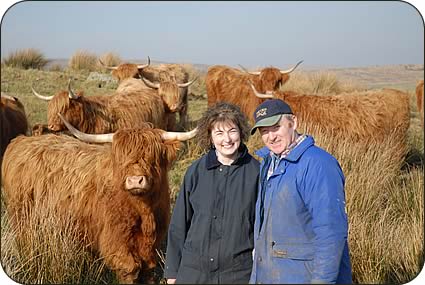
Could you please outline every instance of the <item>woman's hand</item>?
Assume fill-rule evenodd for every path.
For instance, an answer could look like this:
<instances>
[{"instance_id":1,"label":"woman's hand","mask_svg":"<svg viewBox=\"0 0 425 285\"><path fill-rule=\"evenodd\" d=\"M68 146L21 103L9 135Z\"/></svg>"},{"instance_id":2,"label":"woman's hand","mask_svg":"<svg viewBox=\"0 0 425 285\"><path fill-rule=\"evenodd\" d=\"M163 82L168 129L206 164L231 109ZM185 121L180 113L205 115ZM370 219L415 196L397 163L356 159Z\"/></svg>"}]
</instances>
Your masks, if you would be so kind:
<instances>
[{"instance_id":1,"label":"woman's hand","mask_svg":"<svg viewBox=\"0 0 425 285\"><path fill-rule=\"evenodd\" d=\"M167 284L175 284L176 280L177 279L173 279L169 278L171 279L167 279Z\"/></svg>"}]
</instances>

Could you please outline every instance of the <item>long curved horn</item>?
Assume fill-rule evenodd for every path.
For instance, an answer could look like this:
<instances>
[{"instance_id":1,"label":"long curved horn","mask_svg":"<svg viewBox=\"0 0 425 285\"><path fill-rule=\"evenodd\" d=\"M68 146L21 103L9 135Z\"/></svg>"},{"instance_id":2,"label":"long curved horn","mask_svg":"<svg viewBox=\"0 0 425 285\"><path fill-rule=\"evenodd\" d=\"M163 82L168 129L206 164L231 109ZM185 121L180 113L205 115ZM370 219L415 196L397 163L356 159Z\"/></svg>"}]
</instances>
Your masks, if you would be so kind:
<instances>
[{"instance_id":1,"label":"long curved horn","mask_svg":"<svg viewBox=\"0 0 425 285\"><path fill-rule=\"evenodd\" d=\"M254 75L260 75L261 72L259 71L255 71L257 72L252 71L252 72L247 70L246 68L239 64L238 64L241 68L242 70L249 74Z\"/></svg>"},{"instance_id":2,"label":"long curved horn","mask_svg":"<svg viewBox=\"0 0 425 285\"><path fill-rule=\"evenodd\" d=\"M71 99L77 99L80 97L78 96L72 91L71 84L72 78L70 78L68 82L68 97Z\"/></svg>"},{"instance_id":3,"label":"long curved horn","mask_svg":"<svg viewBox=\"0 0 425 285\"><path fill-rule=\"evenodd\" d=\"M54 96L55 95L49 96L45 96L41 95L34 90L33 86L31 86L32 91L35 96L43 100L48 101L52 100Z\"/></svg>"},{"instance_id":4,"label":"long curved horn","mask_svg":"<svg viewBox=\"0 0 425 285\"><path fill-rule=\"evenodd\" d=\"M188 140L192 138L197 134L198 130L198 128L196 128L191 131L185 132L166 132L162 133L162 139L165 141L173 141L177 140L180 141L184 141Z\"/></svg>"},{"instance_id":5,"label":"long curved horn","mask_svg":"<svg viewBox=\"0 0 425 285\"><path fill-rule=\"evenodd\" d=\"M113 137L114 133L106 134L87 134L80 131L75 128L69 123L67 122L63 116L59 113L58 114L59 116L70 132L76 137L81 140L86 142L97 143L105 143L112 142Z\"/></svg>"},{"instance_id":6,"label":"long curved horn","mask_svg":"<svg viewBox=\"0 0 425 285\"><path fill-rule=\"evenodd\" d=\"M257 96L259 98L266 99L270 99L275 98L273 94L274 93L261 94L263 93L258 93L255 88L251 81L249 83L256 97Z\"/></svg>"},{"instance_id":7,"label":"long curved horn","mask_svg":"<svg viewBox=\"0 0 425 285\"><path fill-rule=\"evenodd\" d=\"M191 81L187 82L188 83L183 83L179 84L178 82L177 86L178 84L178 87L182 88L187 87L194 83L198 78L197 76L196 78Z\"/></svg>"},{"instance_id":8,"label":"long curved horn","mask_svg":"<svg viewBox=\"0 0 425 285\"><path fill-rule=\"evenodd\" d=\"M145 79L139 72L139 76L147 86L155 89L159 89L160 85L159 83L156 84L152 82L147 79Z\"/></svg>"},{"instance_id":9,"label":"long curved horn","mask_svg":"<svg viewBox=\"0 0 425 285\"><path fill-rule=\"evenodd\" d=\"M98 60L101 64L102 66L110 70L115 70L119 67L114 67L108 66L103 63L100 58Z\"/></svg>"},{"instance_id":10,"label":"long curved horn","mask_svg":"<svg viewBox=\"0 0 425 285\"><path fill-rule=\"evenodd\" d=\"M295 70L298 66L299 65L304 61L302 60L298 62L293 68L286 70L281 70L279 71L283 74L287 74L290 73Z\"/></svg>"},{"instance_id":11,"label":"long curved horn","mask_svg":"<svg viewBox=\"0 0 425 285\"><path fill-rule=\"evenodd\" d=\"M6 99L9 100L14 101L14 102L18 101L17 98L16 98L12 96L7 95L2 92L1 93L1 97Z\"/></svg>"},{"instance_id":12,"label":"long curved horn","mask_svg":"<svg viewBox=\"0 0 425 285\"><path fill-rule=\"evenodd\" d=\"M139 65L137 65L138 70L139 69L142 69L148 67L150 64L150 59L148 55L148 57L147 64Z\"/></svg>"}]
</instances>

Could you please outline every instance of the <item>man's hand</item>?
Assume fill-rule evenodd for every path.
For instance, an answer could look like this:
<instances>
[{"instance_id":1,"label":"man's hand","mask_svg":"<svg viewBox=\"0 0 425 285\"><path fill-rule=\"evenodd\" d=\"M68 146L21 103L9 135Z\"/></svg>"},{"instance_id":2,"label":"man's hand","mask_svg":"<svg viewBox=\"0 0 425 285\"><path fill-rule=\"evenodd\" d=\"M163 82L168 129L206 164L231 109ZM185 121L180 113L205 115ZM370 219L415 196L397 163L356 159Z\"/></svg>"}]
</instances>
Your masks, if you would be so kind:
<instances>
[{"instance_id":1,"label":"man's hand","mask_svg":"<svg viewBox=\"0 0 425 285\"><path fill-rule=\"evenodd\" d=\"M167 284L175 284L176 280L177 279L167 279Z\"/></svg>"}]
</instances>

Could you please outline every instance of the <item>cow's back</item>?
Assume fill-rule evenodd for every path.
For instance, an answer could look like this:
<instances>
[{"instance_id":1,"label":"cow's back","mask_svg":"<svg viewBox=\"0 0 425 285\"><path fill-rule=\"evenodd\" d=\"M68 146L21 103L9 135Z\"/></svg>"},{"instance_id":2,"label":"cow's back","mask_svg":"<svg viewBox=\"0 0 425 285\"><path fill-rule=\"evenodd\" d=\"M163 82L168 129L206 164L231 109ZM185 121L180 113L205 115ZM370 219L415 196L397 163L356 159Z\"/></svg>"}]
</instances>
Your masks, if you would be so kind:
<instances>
[{"instance_id":1,"label":"cow's back","mask_svg":"<svg viewBox=\"0 0 425 285\"><path fill-rule=\"evenodd\" d=\"M206 80L206 83L208 95L208 105L211 106L219 102L225 102L237 105L252 123L253 121L253 114L255 110L264 100L255 96L255 95L249 83L249 76L236 69L223 66L215 66L209 69Z\"/></svg>"},{"instance_id":2,"label":"cow's back","mask_svg":"<svg viewBox=\"0 0 425 285\"><path fill-rule=\"evenodd\" d=\"M58 209L72 207L71 211L77 215L77 209L84 209L84 205L77 205L81 195L88 195L96 189L93 184L97 177L95 164L101 162L100 156L95 154L100 154L105 146L90 145L68 136L48 135L32 137L19 136L11 142L5 153L1 171L6 207L10 217L15 217L19 220L23 212L36 206L40 207L55 203ZM74 205L59 205L67 202L69 197L73 197ZM103 171L107 172L107 167L103 167Z\"/></svg>"},{"instance_id":3,"label":"cow's back","mask_svg":"<svg viewBox=\"0 0 425 285\"><path fill-rule=\"evenodd\" d=\"M144 89L133 92L121 92L111 99L109 107L116 123L116 129L123 128L135 128L141 126L145 122L152 123L155 128L166 129L168 124L168 115L166 114L163 101L156 90L150 89Z\"/></svg>"},{"instance_id":4,"label":"cow's back","mask_svg":"<svg viewBox=\"0 0 425 285\"><path fill-rule=\"evenodd\" d=\"M2 94L0 105L1 127L1 147L0 160L5 151L7 146L11 140L19 135L25 135L27 131L28 127L28 123L24 107L20 101L14 101L4 98L3 92Z\"/></svg>"},{"instance_id":5,"label":"cow's back","mask_svg":"<svg viewBox=\"0 0 425 285\"><path fill-rule=\"evenodd\" d=\"M120 93L125 92L133 92L138 91L144 89L151 89L150 87L146 86L144 82L140 79L132 78L128 78L121 81L116 90L116 92Z\"/></svg>"},{"instance_id":6,"label":"cow's back","mask_svg":"<svg viewBox=\"0 0 425 285\"><path fill-rule=\"evenodd\" d=\"M392 89L385 89L377 91L373 91L342 93L335 95L312 95L300 94L293 92L277 92L278 97L288 103L291 107L295 114L299 117L300 121L309 125L313 124L318 126L323 130L331 131L338 135L345 137L349 137L356 141L366 141L370 139L379 141L390 135L398 135L403 141L405 139L409 125L409 99L407 93Z\"/></svg>"},{"instance_id":7,"label":"cow's back","mask_svg":"<svg viewBox=\"0 0 425 285\"><path fill-rule=\"evenodd\" d=\"M186 71L184 67L178 64L160 64L153 66L149 66L145 68L141 71L142 76L153 82L168 81L168 80L177 82L178 83L186 83L189 79L189 75L187 71Z\"/></svg>"}]
</instances>

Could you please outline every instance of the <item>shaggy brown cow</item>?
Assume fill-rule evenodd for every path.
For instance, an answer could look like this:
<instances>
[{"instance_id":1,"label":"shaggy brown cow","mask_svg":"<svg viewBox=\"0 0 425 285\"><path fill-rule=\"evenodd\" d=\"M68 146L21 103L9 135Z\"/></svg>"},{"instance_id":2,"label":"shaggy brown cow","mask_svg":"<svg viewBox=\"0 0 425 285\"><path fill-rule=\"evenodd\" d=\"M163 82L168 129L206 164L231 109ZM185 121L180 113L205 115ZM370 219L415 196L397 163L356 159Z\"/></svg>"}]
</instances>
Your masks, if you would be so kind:
<instances>
[{"instance_id":1,"label":"shaggy brown cow","mask_svg":"<svg viewBox=\"0 0 425 285\"><path fill-rule=\"evenodd\" d=\"M175 98L172 96L161 97L156 90L148 89L124 92L116 92L110 95L85 97L80 93L75 94L68 83L68 91L62 91L53 96L47 97L39 94L33 90L34 95L45 100L50 100L48 108L48 129L55 132L63 130L65 126L57 114L60 113L72 124L76 126L83 132L96 134L114 132L119 128L132 127L136 127L143 122L150 122L156 127L166 130L169 127L174 130L174 126L169 114L175 107ZM179 94L177 90L175 93Z\"/></svg>"},{"instance_id":2,"label":"shaggy brown cow","mask_svg":"<svg viewBox=\"0 0 425 285\"><path fill-rule=\"evenodd\" d=\"M112 70L111 74L114 77L120 81L121 81L128 78L139 78L139 75L142 70L150 65L150 59L148 56L148 60L147 64L139 64L125 63L121 64L118 66L109 66L105 65L99 58L99 63L100 61L101 65L108 69Z\"/></svg>"},{"instance_id":3,"label":"shaggy brown cow","mask_svg":"<svg viewBox=\"0 0 425 285\"><path fill-rule=\"evenodd\" d=\"M154 66L145 66L133 64L122 64L118 66L106 66L100 61L102 65L109 69L112 69L112 75L120 81L130 78L140 78L142 76L152 82L165 82L171 81L180 84L184 84L189 81L189 74L180 64L161 64ZM188 121L188 87L180 88L180 95L183 101L182 107L179 111L180 123L186 129ZM150 64L150 60L148 56L148 61Z\"/></svg>"},{"instance_id":4,"label":"shaggy brown cow","mask_svg":"<svg viewBox=\"0 0 425 285\"><path fill-rule=\"evenodd\" d=\"M351 138L354 141L367 141L371 139L378 141L389 135L397 136L401 142L406 140L410 121L409 94L393 89L384 89L380 91L372 91L345 93L334 95L323 96L317 95L304 95L291 92L276 91L271 94L261 94L256 91L254 86L251 83L251 87L256 95L266 98L278 98L283 100L288 103L301 122L318 126L325 131L329 131L338 136ZM249 115L252 118L257 105L251 105Z\"/></svg>"},{"instance_id":5,"label":"shaggy brown cow","mask_svg":"<svg viewBox=\"0 0 425 285\"><path fill-rule=\"evenodd\" d=\"M154 83L145 78L141 75L142 80L131 78L126 79L121 82L118 87L116 91L120 93L125 92L136 92L141 90L148 89L152 88L157 90L162 99L163 97L165 102L169 102L166 106L167 111L172 113L179 112L181 118L180 123L184 129L186 122L185 117L182 113L187 114L187 88L199 78L197 78L185 83L178 83L174 80L169 77L164 76L158 83ZM170 124L170 128L167 130L173 130L175 129L170 129L173 125L175 128L175 115L170 116L170 118L173 117L174 123Z\"/></svg>"},{"instance_id":6,"label":"shaggy brown cow","mask_svg":"<svg viewBox=\"0 0 425 285\"><path fill-rule=\"evenodd\" d=\"M174 82L178 84L184 84L189 81L189 74L184 67L178 64L160 64L155 66L150 66L146 68L141 71L141 75L152 82ZM189 120L188 115L188 86L186 87L180 88L180 96L182 99L182 107L179 111L179 123L183 128L187 128Z\"/></svg>"},{"instance_id":7,"label":"shaggy brown cow","mask_svg":"<svg viewBox=\"0 0 425 285\"><path fill-rule=\"evenodd\" d=\"M265 68L258 72L243 72L237 69L220 65L213 66L209 68L206 77L206 84L208 100L208 107L222 101L235 104L241 107L244 112L243 107L247 102L246 101L256 100L254 95L248 84L249 79L253 83L259 92L270 92L276 90L289 79L289 73L295 70L298 65L302 63L302 61L300 61L292 68L288 70L282 70L272 67ZM261 104L262 100L258 100L255 103Z\"/></svg>"},{"instance_id":8,"label":"shaggy brown cow","mask_svg":"<svg viewBox=\"0 0 425 285\"><path fill-rule=\"evenodd\" d=\"M418 112L420 113L421 121L423 129L424 127L424 80L422 80L417 84L416 91L416 100Z\"/></svg>"},{"instance_id":9,"label":"shaggy brown cow","mask_svg":"<svg viewBox=\"0 0 425 285\"><path fill-rule=\"evenodd\" d=\"M68 136L59 136L50 134L36 137L20 137L12 141L5 153L2 174L5 202L12 225L24 225L18 231L25 230L26 219L42 208L60 221L71 219L82 234L92 249L102 257L109 268L115 272L121 284L133 283L140 277L156 266L156 250L164 237L169 224L170 198L167 172L175 158L180 142L191 138L196 134L196 129L187 133L168 133L162 130L150 128L147 123L135 129L121 129L114 134L98 135L89 135L80 133L70 126L70 131L80 137L87 138L92 142L112 142L112 144L88 144ZM64 224L62 230L67 230Z\"/></svg>"},{"instance_id":10,"label":"shaggy brown cow","mask_svg":"<svg viewBox=\"0 0 425 285\"><path fill-rule=\"evenodd\" d=\"M19 135L25 135L27 131L28 127L28 123L23 104L15 97L8 96L1 91L0 111L1 115L1 143L0 162L3 155L5 151L7 146L11 140Z\"/></svg>"}]
</instances>

